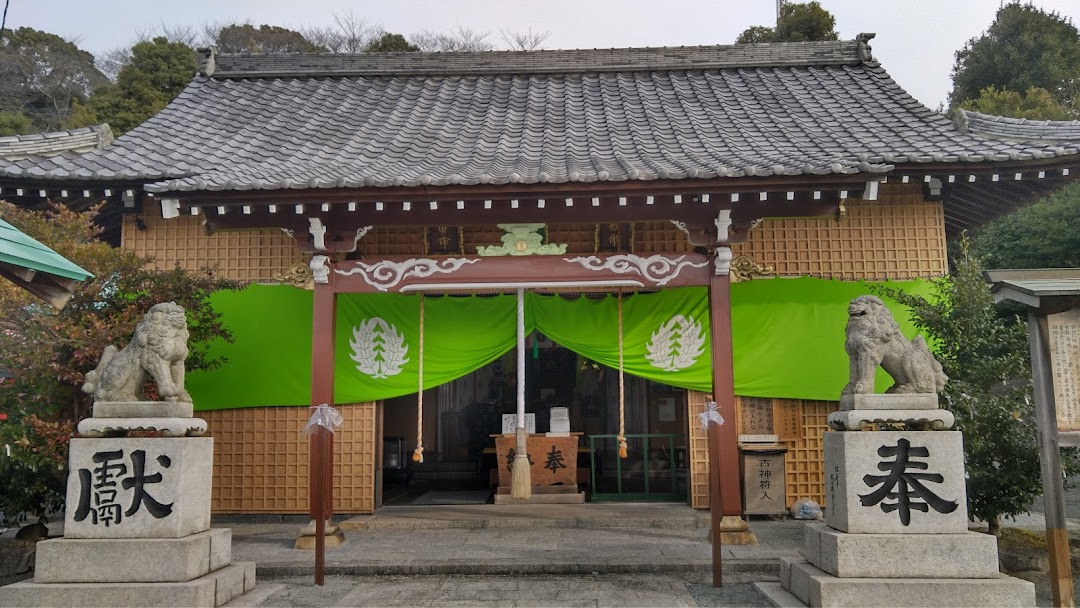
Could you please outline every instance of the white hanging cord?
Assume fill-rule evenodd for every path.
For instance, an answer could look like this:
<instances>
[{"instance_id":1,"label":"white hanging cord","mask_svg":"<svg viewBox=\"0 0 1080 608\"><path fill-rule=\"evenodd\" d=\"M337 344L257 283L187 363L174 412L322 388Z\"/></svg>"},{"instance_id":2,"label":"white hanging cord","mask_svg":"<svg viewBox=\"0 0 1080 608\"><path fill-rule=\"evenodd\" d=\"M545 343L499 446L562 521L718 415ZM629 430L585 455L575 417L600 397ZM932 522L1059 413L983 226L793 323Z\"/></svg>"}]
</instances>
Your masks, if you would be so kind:
<instances>
[{"instance_id":1,"label":"white hanging cord","mask_svg":"<svg viewBox=\"0 0 1080 608\"><path fill-rule=\"evenodd\" d=\"M520 288L517 291L517 427L525 428L525 368L526 362L525 347L524 304L524 289Z\"/></svg>"},{"instance_id":2,"label":"white hanging cord","mask_svg":"<svg viewBox=\"0 0 1080 608\"><path fill-rule=\"evenodd\" d=\"M527 453L527 431L525 423L525 342L524 313L524 289L520 288L517 291L517 423L515 431L515 453L511 473L511 486L510 497L517 499L528 499L532 496L530 464Z\"/></svg>"},{"instance_id":3,"label":"white hanging cord","mask_svg":"<svg viewBox=\"0 0 1080 608\"><path fill-rule=\"evenodd\" d=\"M424 296L422 292L419 296L419 328L418 351L418 388L417 411L417 445L412 458L414 462L423 463L423 406L424 384L423 368L424 354Z\"/></svg>"},{"instance_id":4,"label":"white hanging cord","mask_svg":"<svg viewBox=\"0 0 1080 608\"><path fill-rule=\"evenodd\" d=\"M625 393L624 370L624 350L623 317L622 289L617 292L618 326L618 382L619 394L618 398L619 410L619 432L617 438L619 446L619 454L620 458L627 458L628 454L627 443L625 437Z\"/></svg>"}]
</instances>

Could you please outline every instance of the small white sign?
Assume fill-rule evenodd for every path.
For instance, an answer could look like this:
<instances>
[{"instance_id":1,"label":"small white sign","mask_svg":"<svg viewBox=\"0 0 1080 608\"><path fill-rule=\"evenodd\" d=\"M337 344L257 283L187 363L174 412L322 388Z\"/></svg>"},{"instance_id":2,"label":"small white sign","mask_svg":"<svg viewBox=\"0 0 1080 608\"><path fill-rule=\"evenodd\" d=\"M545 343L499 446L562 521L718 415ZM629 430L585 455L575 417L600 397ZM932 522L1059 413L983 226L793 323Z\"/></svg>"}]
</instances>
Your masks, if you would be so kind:
<instances>
[{"instance_id":1,"label":"small white sign","mask_svg":"<svg viewBox=\"0 0 1080 608\"><path fill-rule=\"evenodd\" d=\"M502 414L502 434L516 434L517 420L516 414ZM525 422L526 432L531 434L536 432L535 413L525 413Z\"/></svg>"}]
</instances>

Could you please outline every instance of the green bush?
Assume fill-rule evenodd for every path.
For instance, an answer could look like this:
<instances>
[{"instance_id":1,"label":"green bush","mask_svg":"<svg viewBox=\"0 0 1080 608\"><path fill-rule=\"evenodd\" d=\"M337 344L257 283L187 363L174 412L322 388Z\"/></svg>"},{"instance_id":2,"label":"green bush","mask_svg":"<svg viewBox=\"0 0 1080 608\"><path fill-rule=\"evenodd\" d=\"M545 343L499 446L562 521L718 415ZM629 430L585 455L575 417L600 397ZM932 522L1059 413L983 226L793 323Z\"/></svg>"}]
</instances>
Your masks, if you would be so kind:
<instances>
[{"instance_id":1,"label":"green bush","mask_svg":"<svg viewBox=\"0 0 1080 608\"><path fill-rule=\"evenodd\" d=\"M7 421L0 423L0 511L2 518L0 524L6 527L20 524L33 515L43 521L47 514L58 512L65 505L68 446L73 432L73 425L69 422L49 422L31 414L20 421Z\"/></svg>"}]
</instances>

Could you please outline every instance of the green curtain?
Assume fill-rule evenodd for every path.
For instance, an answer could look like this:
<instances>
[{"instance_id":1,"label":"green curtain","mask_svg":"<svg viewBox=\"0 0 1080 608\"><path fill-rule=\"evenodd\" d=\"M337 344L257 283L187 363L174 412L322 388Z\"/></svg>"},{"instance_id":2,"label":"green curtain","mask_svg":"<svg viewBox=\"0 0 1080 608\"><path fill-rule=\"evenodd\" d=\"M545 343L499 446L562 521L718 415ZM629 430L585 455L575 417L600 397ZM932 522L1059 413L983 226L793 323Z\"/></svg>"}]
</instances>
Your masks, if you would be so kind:
<instances>
[{"instance_id":1,"label":"green curtain","mask_svg":"<svg viewBox=\"0 0 1080 608\"><path fill-rule=\"evenodd\" d=\"M835 401L847 380L848 360L843 346L847 304L852 298L870 293L873 283L806 278L776 279L737 283L731 286L735 389L738 395ZM239 292L216 292L210 299L235 337L235 344L214 343L211 352L228 360L218 370L189 373L188 387L198 410L277 405L307 405L310 401L312 292L291 287L253 285ZM352 294L339 296L335 364L335 402L344 403L383 399L415 393L418 382L419 295ZM707 290L696 286L623 296L624 369L629 374L688 389L712 391ZM512 348L516 340L516 299L515 295L425 298L424 386L432 388L478 369ZM613 368L618 366L617 300L613 295L571 299L530 293L526 295L526 332L536 329L583 356ZM928 297L932 285L926 281L889 282L889 286ZM907 337L915 334L905 307L886 301ZM891 381L879 370L877 389L882 392Z\"/></svg>"},{"instance_id":2,"label":"green curtain","mask_svg":"<svg viewBox=\"0 0 1080 608\"><path fill-rule=\"evenodd\" d=\"M848 303L857 296L872 294L872 282L830 280L802 277L751 281L732 285L732 337L734 356L735 393L742 396L836 401L848 379L848 358L844 348ZM907 308L891 300L883 299L906 336L911 337L916 333ZM884 283L900 290L929 297L932 291L930 282L916 280ZM892 384L889 376L879 368L876 381L876 391L882 392Z\"/></svg>"},{"instance_id":3,"label":"green curtain","mask_svg":"<svg viewBox=\"0 0 1080 608\"><path fill-rule=\"evenodd\" d=\"M703 391L711 390L711 368L707 290L703 287L673 289L623 296L623 368L627 373L674 386ZM583 296L573 299L529 293L527 297L527 308L532 314L537 329L561 345L583 356L615 369L619 366L618 331L618 298L614 295L592 298Z\"/></svg>"},{"instance_id":4,"label":"green curtain","mask_svg":"<svg viewBox=\"0 0 1080 608\"><path fill-rule=\"evenodd\" d=\"M335 402L344 403L385 399L418 392L420 295L378 294L348 294L339 296L335 354ZM435 387L467 374L489 363L516 344L516 296L512 295L424 297L424 345L423 378L425 388Z\"/></svg>"},{"instance_id":5,"label":"green curtain","mask_svg":"<svg viewBox=\"0 0 1080 608\"><path fill-rule=\"evenodd\" d=\"M212 410L245 407L285 405L309 405L311 386L312 313L313 303L312 292L288 286L251 285L240 291L219 291L210 295L210 301L234 336L234 342L230 344L218 341L211 345L211 356L226 358L225 364L213 371L195 371L187 374L186 385L197 410Z\"/></svg>"}]
</instances>

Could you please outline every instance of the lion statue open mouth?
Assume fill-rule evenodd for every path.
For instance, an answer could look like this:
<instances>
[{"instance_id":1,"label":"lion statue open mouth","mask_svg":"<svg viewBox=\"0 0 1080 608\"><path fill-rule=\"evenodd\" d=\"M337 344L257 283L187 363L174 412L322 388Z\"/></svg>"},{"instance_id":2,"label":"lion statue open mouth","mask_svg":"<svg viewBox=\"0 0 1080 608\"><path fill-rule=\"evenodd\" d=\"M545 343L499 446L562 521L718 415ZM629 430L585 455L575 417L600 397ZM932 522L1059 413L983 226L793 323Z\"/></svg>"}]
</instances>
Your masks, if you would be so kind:
<instances>
[{"instance_id":1,"label":"lion statue open mouth","mask_svg":"<svg viewBox=\"0 0 1080 608\"><path fill-rule=\"evenodd\" d=\"M948 378L944 373L941 365L931 353L924 339L920 335L909 341L903 336L898 325L880 298L872 296L863 296L853 299L848 308L849 318L846 328L845 349L850 359L850 381L843 390L843 394L873 394L876 369L879 364L896 382L886 393L936 393L942 390Z\"/></svg>"},{"instance_id":2,"label":"lion statue open mouth","mask_svg":"<svg viewBox=\"0 0 1080 608\"><path fill-rule=\"evenodd\" d=\"M144 389L148 373L155 381L159 395L164 401L179 402L190 402L191 398L184 388L185 363L188 353L187 341L189 336L184 308L174 303L170 302L153 305L138 326L130 343L121 350L111 345L106 347L97 368L87 373L82 390L92 395L97 402L133 402L146 400Z\"/></svg>"}]
</instances>

